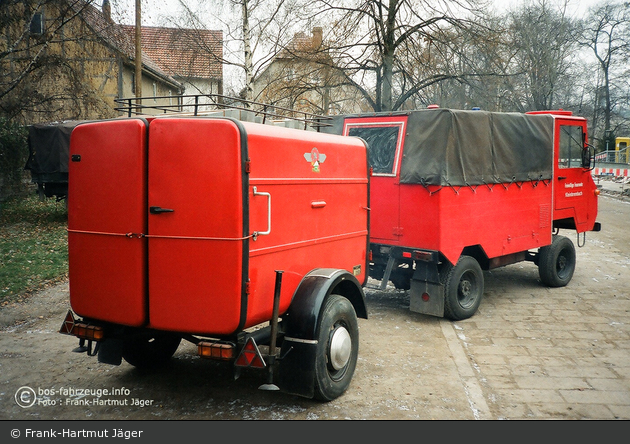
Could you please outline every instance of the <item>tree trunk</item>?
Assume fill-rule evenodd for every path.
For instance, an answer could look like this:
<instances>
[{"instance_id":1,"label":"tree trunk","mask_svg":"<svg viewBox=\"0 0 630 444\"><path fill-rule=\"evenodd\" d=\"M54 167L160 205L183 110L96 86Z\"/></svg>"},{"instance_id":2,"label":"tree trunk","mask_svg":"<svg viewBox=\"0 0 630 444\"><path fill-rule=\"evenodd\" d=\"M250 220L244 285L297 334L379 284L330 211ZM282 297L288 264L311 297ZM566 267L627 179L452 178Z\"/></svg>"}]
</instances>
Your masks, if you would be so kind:
<instances>
[{"instance_id":1,"label":"tree trunk","mask_svg":"<svg viewBox=\"0 0 630 444\"><path fill-rule=\"evenodd\" d=\"M245 99L250 101L253 100L253 57L251 47L251 34L249 22L249 5L248 0L243 0L241 5L242 7L242 26L243 34L244 56L245 84Z\"/></svg>"}]
</instances>

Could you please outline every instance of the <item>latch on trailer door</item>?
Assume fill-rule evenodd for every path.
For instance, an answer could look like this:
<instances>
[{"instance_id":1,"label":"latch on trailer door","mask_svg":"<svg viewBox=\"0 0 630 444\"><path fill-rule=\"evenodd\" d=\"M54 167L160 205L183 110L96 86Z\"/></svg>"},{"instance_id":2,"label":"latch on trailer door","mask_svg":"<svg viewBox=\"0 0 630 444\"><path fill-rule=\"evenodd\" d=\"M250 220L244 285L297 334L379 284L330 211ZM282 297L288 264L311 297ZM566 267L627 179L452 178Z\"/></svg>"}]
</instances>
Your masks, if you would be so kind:
<instances>
[{"instance_id":1,"label":"latch on trailer door","mask_svg":"<svg viewBox=\"0 0 630 444\"><path fill-rule=\"evenodd\" d=\"M257 236L262 235L269 235L271 231L271 194L267 192L258 192L256 185L253 188L253 196L267 196L267 230L263 232L259 231L254 231L252 235L253 241L257 240Z\"/></svg>"}]
</instances>

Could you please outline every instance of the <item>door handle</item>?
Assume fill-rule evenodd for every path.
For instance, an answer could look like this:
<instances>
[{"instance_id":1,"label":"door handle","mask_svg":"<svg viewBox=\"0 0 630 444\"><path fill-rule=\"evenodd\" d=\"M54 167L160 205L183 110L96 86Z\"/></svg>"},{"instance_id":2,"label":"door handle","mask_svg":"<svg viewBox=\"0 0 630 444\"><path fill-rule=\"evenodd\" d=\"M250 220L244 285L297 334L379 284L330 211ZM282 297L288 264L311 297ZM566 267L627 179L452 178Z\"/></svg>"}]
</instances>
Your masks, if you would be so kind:
<instances>
[{"instance_id":1,"label":"door handle","mask_svg":"<svg viewBox=\"0 0 630 444\"><path fill-rule=\"evenodd\" d=\"M162 208L158 206L151 206L149 209L150 213L153 214L170 213L175 211L172 209Z\"/></svg>"},{"instance_id":2,"label":"door handle","mask_svg":"<svg viewBox=\"0 0 630 444\"><path fill-rule=\"evenodd\" d=\"M271 231L271 194L267 192L258 192L256 185L253 188L253 196L267 196L267 230L263 232L261 231L255 231L253 235L255 241L258 235L269 235Z\"/></svg>"},{"instance_id":3,"label":"door handle","mask_svg":"<svg viewBox=\"0 0 630 444\"><path fill-rule=\"evenodd\" d=\"M568 178L564 176L563 176L558 176L557 179L560 180L564 180Z\"/></svg>"}]
</instances>

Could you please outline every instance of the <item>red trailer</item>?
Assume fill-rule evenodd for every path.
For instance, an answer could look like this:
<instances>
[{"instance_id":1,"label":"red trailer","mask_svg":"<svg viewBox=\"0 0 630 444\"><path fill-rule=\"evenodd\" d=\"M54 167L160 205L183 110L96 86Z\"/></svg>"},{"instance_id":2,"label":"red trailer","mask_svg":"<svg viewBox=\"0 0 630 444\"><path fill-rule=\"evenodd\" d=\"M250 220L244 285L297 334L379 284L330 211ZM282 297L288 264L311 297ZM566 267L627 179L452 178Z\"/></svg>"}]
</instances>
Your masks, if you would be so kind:
<instances>
[{"instance_id":1,"label":"red trailer","mask_svg":"<svg viewBox=\"0 0 630 444\"><path fill-rule=\"evenodd\" d=\"M347 389L356 366L359 345L357 317L368 318L363 291L368 269L368 164L365 144L361 139L219 118L169 116L156 118L129 118L80 124L71 132L68 205L69 280L71 309L60 331L81 338L81 348L105 363L121 364L123 358L136 367L150 367L164 363L174 354L182 339L196 343L201 356L233 362L236 368L255 367L268 369L268 385L289 393L326 400L334 399Z\"/></svg>"},{"instance_id":2,"label":"red trailer","mask_svg":"<svg viewBox=\"0 0 630 444\"><path fill-rule=\"evenodd\" d=\"M541 282L552 287L568 285L574 272L576 256L573 241L557 233L561 229L571 229L584 236L587 231L598 231L601 225L596 222L598 191L590 173L592 152L587 142L587 121L564 111L521 114L441 109L428 109L415 111L338 117L329 132L360 137L367 141L373 176L371 180L370 275L380 281L383 290L390 279L398 289L410 289L410 307L412 311L458 320L472 316L478 308L484 291L483 271L525 260L538 264Z\"/></svg>"}]
</instances>

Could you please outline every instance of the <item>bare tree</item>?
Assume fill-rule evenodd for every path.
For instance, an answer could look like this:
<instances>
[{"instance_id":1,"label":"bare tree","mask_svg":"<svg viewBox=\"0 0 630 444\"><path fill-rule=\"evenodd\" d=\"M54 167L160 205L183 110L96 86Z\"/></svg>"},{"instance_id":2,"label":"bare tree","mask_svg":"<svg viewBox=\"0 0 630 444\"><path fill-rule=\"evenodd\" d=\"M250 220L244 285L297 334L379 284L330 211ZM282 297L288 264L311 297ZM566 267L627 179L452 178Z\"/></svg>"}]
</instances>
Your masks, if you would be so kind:
<instances>
[{"instance_id":1,"label":"bare tree","mask_svg":"<svg viewBox=\"0 0 630 444\"><path fill-rule=\"evenodd\" d=\"M472 28L475 23L472 19L476 4L475 0L442 1L416 0L368 0L340 2L320 0L321 12L332 16L330 20L334 25L331 31L331 49L337 65L346 73L346 81L359 90L371 108L376 111L395 110L403 107L406 101L423 89L431 85L448 79L465 77L466 73L460 72L451 65L449 71L440 70L429 72L416 70L403 62L411 59L402 54L436 52L439 45L445 52L456 49L450 45L454 29Z\"/></svg>"},{"instance_id":2,"label":"bare tree","mask_svg":"<svg viewBox=\"0 0 630 444\"><path fill-rule=\"evenodd\" d=\"M509 39L509 44L515 51L514 63L516 72L520 72L527 96L527 109L532 110L548 110L553 108L555 104L555 95L559 83L563 77L569 74L572 56L576 53L576 38L577 28L574 21L567 13L567 0L557 8L548 0L533 0L508 13L510 26Z\"/></svg>"},{"instance_id":3,"label":"bare tree","mask_svg":"<svg viewBox=\"0 0 630 444\"><path fill-rule=\"evenodd\" d=\"M214 23L224 30L224 48L219 61L227 67L237 69L237 74L230 77L227 83L232 92L248 100L255 100L252 83L254 79L290 39L295 23L300 15L298 11L303 7L298 0L217 0L210 2L198 2L197 7L189 0L179 0L183 14L170 18L171 24L192 30L208 28L208 23Z\"/></svg>"},{"instance_id":4,"label":"bare tree","mask_svg":"<svg viewBox=\"0 0 630 444\"><path fill-rule=\"evenodd\" d=\"M616 76L626 72L626 61L630 51L630 2L614 2L606 1L603 5L591 7L583 24L583 33L580 41L583 46L590 49L596 60L601 74L601 83L599 83L593 120L593 125L597 128L600 113L603 113L603 127L604 139L607 140L612 129L612 119L614 107L613 92L615 86Z\"/></svg>"}]
</instances>

